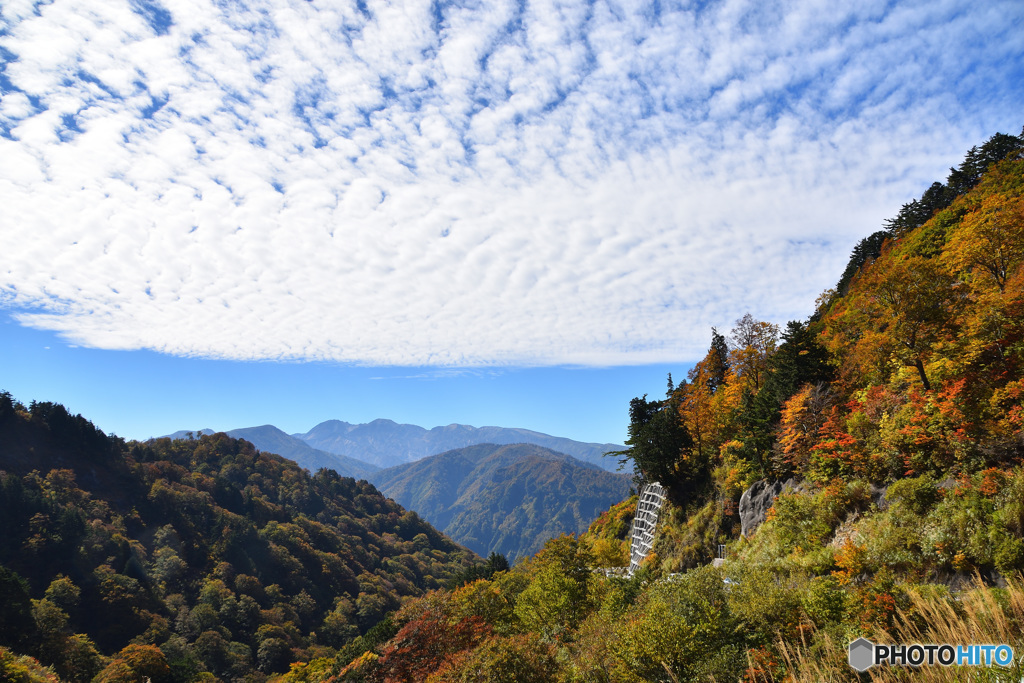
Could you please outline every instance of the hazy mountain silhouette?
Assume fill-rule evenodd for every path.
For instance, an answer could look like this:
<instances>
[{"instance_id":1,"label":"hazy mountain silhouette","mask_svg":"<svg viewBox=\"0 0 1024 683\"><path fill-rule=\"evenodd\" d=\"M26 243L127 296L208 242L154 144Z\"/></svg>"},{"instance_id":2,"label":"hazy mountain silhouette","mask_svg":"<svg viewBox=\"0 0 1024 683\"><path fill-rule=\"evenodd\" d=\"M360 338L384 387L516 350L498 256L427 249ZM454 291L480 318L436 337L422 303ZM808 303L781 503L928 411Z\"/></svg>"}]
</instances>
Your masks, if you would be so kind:
<instances>
[{"instance_id":1,"label":"hazy mountain silhouette","mask_svg":"<svg viewBox=\"0 0 1024 683\"><path fill-rule=\"evenodd\" d=\"M319 424L307 432L291 435L318 449L337 454L342 454L382 467L391 467L455 449L485 443L502 445L524 443L539 445L611 471L617 468L617 459L610 457L604 457L603 453L624 449L623 445L580 442L524 429L489 426L478 428L467 425L455 424L430 429L408 424L400 424L388 419L378 419L369 423L353 424L338 420L329 420Z\"/></svg>"}]
</instances>

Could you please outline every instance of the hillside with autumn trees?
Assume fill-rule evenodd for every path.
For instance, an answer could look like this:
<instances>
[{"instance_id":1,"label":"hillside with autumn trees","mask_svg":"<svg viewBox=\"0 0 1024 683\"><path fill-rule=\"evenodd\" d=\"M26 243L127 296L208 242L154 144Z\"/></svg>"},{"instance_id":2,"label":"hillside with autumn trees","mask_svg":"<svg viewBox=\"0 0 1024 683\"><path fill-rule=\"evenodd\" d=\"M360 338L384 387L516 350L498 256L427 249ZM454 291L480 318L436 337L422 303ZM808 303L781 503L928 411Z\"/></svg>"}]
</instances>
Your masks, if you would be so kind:
<instances>
[{"instance_id":1,"label":"hillside with autumn trees","mask_svg":"<svg viewBox=\"0 0 1024 683\"><path fill-rule=\"evenodd\" d=\"M585 534L552 538L537 554L510 567L501 555L474 562L428 530L411 537L397 508L377 508L370 487L326 475L286 475L282 480L304 482L297 492L232 454L247 476L245 485L228 464L208 464L219 438L113 447L121 469L83 468L70 475L24 472L4 478L4 500L34 500L3 508L22 529L3 554L5 595L18 595L20 627L5 629L0 665L28 680L44 680L61 666L49 647L92 653L102 681L138 680L153 659L174 664L163 680L270 679L283 683L532 682L968 680L1021 680L1022 664L996 670L926 667L916 670L882 667L860 676L847 663L847 643L858 637L897 643L1005 643L1024 652L1024 136L997 135L968 153L962 163L855 247L848 266L805 319L781 326L747 314L727 330L711 330L708 353L682 379L669 377L664 398L636 397L628 406L629 440L618 456L640 482L659 481L667 491L651 552L630 578L608 569L629 563L627 534L637 500L633 496L598 516ZM353 512L321 514L317 486L329 486L388 524L360 532ZM345 551L361 568L354 584L316 544L342 535L353 542ZM24 584L36 546L53 557L95 558L85 564L56 564L56 574ZM740 521L741 497L755 486L778 486L759 519ZM123 610L90 630L75 610L96 607ZM253 520L245 542L230 543L232 514ZM256 601L258 617L242 624L230 617L245 598ZM102 504L79 486L94 479L111 494ZM21 425L37 420L34 409L7 409ZM286 648L294 659L283 673L281 660L260 654ZM174 566L183 568L175 583L149 578ZM296 521L277 519L270 511L295 509ZM113 482L136 481L141 499ZM711 563L721 545L727 549L721 567ZM359 616L372 603L376 622ZM397 590L387 593L386 572Z\"/></svg>"},{"instance_id":2,"label":"hillside with autumn trees","mask_svg":"<svg viewBox=\"0 0 1024 683\"><path fill-rule=\"evenodd\" d=\"M439 587L478 558L378 492L373 486L323 469L312 475L279 456L258 452L250 443L219 434L190 439L124 443L56 404L34 403L27 408L0 392L0 680L53 675L64 681L132 681L259 680L287 670L292 662L332 651L369 632L407 599Z\"/></svg>"},{"instance_id":3,"label":"hillside with autumn trees","mask_svg":"<svg viewBox=\"0 0 1024 683\"><path fill-rule=\"evenodd\" d=\"M670 497L660 516L653 551L630 579L594 570L628 563L627 535L636 497L610 508L580 537L562 536L510 570L476 571L442 590L408 601L391 619L394 636L365 648L294 665L283 681L581 681L861 681L846 659L846 645L861 635L879 642L1008 643L1024 654L1024 412L1024 165L1022 136L998 135L969 152L960 165L855 247L848 267L805 320L779 326L747 314L726 331L712 330L708 353L678 382L669 377L665 398L638 397L629 404L629 448L618 454L640 481L661 481ZM741 534L740 498L756 482L785 482L760 524ZM926 680L961 680L979 673L934 667L915 674ZM989 680L1019 680L1023 672L1015 667L981 673ZM904 680L908 672L879 668L870 680ZM726 546L726 560L719 568L711 564L720 544Z\"/></svg>"}]
</instances>

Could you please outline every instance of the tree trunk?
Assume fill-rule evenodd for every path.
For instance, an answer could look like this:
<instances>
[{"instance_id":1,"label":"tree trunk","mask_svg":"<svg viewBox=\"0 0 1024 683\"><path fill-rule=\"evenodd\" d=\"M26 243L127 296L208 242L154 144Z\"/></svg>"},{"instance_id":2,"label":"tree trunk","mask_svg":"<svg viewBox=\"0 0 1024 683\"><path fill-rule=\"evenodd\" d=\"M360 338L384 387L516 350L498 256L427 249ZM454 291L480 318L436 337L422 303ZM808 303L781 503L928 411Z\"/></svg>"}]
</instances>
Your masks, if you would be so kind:
<instances>
[{"instance_id":1,"label":"tree trunk","mask_svg":"<svg viewBox=\"0 0 1024 683\"><path fill-rule=\"evenodd\" d=\"M919 373L920 378L924 387L925 391L930 391L931 387L926 374L922 361L919 357L915 359L915 366Z\"/></svg>"}]
</instances>

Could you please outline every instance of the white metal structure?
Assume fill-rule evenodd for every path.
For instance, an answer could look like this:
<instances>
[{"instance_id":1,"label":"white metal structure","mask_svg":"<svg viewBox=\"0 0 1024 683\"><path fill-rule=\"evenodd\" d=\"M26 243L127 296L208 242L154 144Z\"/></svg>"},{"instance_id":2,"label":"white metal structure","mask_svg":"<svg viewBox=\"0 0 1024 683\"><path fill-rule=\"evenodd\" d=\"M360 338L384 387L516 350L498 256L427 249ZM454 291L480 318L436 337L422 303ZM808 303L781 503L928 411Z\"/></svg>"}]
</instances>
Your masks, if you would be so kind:
<instances>
[{"instance_id":1,"label":"white metal structure","mask_svg":"<svg viewBox=\"0 0 1024 683\"><path fill-rule=\"evenodd\" d=\"M636 513L630 531L630 541L631 559L628 574L632 575L651 551L653 544L659 513L665 499L664 489L659 482L651 482L642 487L639 496Z\"/></svg>"}]
</instances>

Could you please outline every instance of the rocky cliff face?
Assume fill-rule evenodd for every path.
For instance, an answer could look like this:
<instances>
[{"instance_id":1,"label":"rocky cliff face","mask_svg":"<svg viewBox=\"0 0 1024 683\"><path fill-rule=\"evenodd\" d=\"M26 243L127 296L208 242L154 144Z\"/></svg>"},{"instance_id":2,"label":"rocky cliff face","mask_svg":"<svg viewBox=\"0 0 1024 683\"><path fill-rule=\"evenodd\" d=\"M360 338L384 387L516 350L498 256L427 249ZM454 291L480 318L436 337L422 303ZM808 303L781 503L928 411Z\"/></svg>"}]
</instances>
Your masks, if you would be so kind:
<instances>
[{"instance_id":1,"label":"rocky cliff face","mask_svg":"<svg viewBox=\"0 0 1024 683\"><path fill-rule=\"evenodd\" d=\"M775 498L782 494L785 489L796 489L796 482L793 478L786 481L770 481L766 479L756 482L742 494L739 505L739 514L741 522L741 532L743 536L750 536L766 519L768 510L772 507Z\"/></svg>"}]
</instances>

